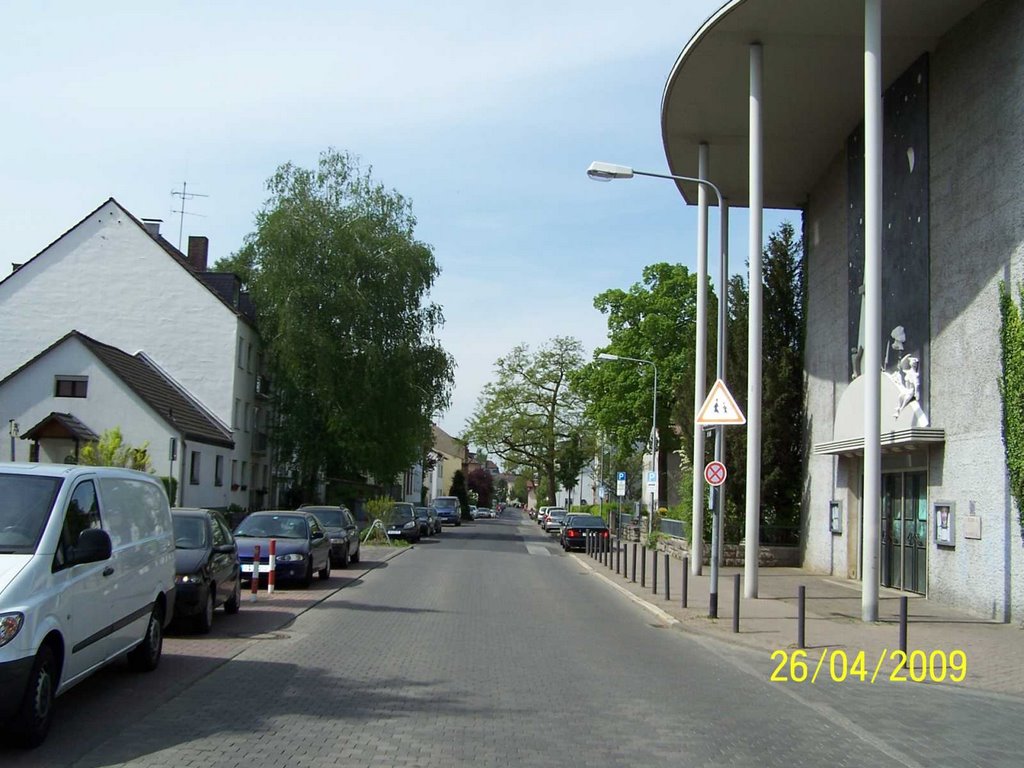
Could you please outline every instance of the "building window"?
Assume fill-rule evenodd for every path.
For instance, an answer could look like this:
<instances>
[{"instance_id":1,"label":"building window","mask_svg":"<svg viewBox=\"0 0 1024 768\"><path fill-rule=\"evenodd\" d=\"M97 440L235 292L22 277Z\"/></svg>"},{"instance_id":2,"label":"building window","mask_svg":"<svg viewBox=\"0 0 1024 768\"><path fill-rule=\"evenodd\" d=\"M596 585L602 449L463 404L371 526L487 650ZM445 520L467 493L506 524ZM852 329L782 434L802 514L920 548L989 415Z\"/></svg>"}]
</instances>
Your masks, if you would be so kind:
<instances>
[{"instance_id":1,"label":"building window","mask_svg":"<svg viewBox=\"0 0 1024 768\"><path fill-rule=\"evenodd\" d=\"M252 344L248 342L247 347L247 353L246 368L248 372L252 372L252 363L253 355Z\"/></svg>"},{"instance_id":2,"label":"building window","mask_svg":"<svg viewBox=\"0 0 1024 768\"><path fill-rule=\"evenodd\" d=\"M190 485L198 485L200 482L200 476L201 454L197 451L192 451L190 459Z\"/></svg>"},{"instance_id":3,"label":"building window","mask_svg":"<svg viewBox=\"0 0 1024 768\"><path fill-rule=\"evenodd\" d=\"M244 428L245 432L250 432L251 411L251 407L248 401L245 403L244 422Z\"/></svg>"},{"instance_id":4,"label":"building window","mask_svg":"<svg viewBox=\"0 0 1024 768\"><path fill-rule=\"evenodd\" d=\"M234 405L232 417L232 428L237 430L240 426L239 418L240 416L241 400L237 397L234 402Z\"/></svg>"},{"instance_id":5,"label":"building window","mask_svg":"<svg viewBox=\"0 0 1024 768\"><path fill-rule=\"evenodd\" d=\"M231 490L237 490L238 484L238 460L232 460L231 465Z\"/></svg>"},{"instance_id":6,"label":"building window","mask_svg":"<svg viewBox=\"0 0 1024 768\"><path fill-rule=\"evenodd\" d=\"M59 376L55 378L55 397L62 397L87 398L87 390L88 378L81 376Z\"/></svg>"},{"instance_id":7,"label":"building window","mask_svg":"<svg viewBox=\"0 0 1024 768\"><path fill-rule=\"evenodd\" d=\"M242 336L239 336L238 342L237 353L237 366L239 369L243 369L244 356L244 340Z\"/></svg>"},{"instance_id":8,"label":"building window","mask_svg":"<svg viewBox=\"0 0 1024 768\"><path fill-rule=\"evenodd\" d=\"M223 486L224 455L217 454L215 458L215 479L214 484L218 487Z\"/></svg>"},{"instance_id":9,"label":"building window","mask_svg":"<svg viewBox=\"0 0 1024 768\"><path fill-rule=\"evenodd\" d=\"M246 480L246 476L248 471L248 464L246 461L242 461L241 468L241 473L240 478L242 483L241 490L247 490Z\"/></svg>"}]
</instances>

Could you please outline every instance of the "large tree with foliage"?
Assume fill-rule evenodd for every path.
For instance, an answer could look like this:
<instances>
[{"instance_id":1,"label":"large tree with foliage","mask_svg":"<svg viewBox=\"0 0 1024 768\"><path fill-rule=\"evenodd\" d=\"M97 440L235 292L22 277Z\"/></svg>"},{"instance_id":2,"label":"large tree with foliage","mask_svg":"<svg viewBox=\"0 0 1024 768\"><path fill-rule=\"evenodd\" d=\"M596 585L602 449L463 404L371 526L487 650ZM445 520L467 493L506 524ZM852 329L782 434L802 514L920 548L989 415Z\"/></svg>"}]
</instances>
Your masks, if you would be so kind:
<instances>
[{"instance_id":1,"label":"large tree with foliage","mask_svg":"<svg viewBox=\"0 0 1024 768\"><path fill-rule=\"evenodd\" d=\"M284 459L295 462L301 485L310 488L323 470L338 476L366 471L383 484L420 458L422 445L429 440L432 416L449 405L454 363L434 335L443 321L441 308L426 298L439 270L429 246L415 238L411 203L399 193L383 188L349 153L327 150L314 170L286 163L268 180L269 197L257 215L255 228L240 251L215 267L237 271L247 284L257 309L260 331L273 381L277 421L273 435Z\"/></svg>"},{"instance_id":2,"label":"large tree with foliage","mask_svg":"<svg viewBox=\"0 0 1024 768\"><path fill-rule=\"evenodd\" d=\"M573 337L555 337L533 354L525 343L519 345L495 363L495 380L485 385L468 425L466 438L502 458L508 469L531 468L544 480L549 505L555 504L557 451L561 442L583 430L583 402L569 384L569 376L583 365L582 343Z\"/></svg>"},{"instance_id":3,"label":"large tree with foliage","mask_svg":"<svg viewBox=\"0 0 1024 768\"><path fill-rule=\"evenodd\" d=\"M688 454L693 420L693 382L697 277L682 265L659 263L644 268L642 279L628 290L612 289L598 295L593 302L607 317L609 345L597 351L654 362L658 370L658 403L657 416L663 470L668 456L678 448ZM648 442L651 429L654 374L651 366L624 361L596 361L583 367L574 377L573 383L587 403L587 412L614 448L614 463L624 468L635 457L637 446Z\"/></svg>"}]
</instances>

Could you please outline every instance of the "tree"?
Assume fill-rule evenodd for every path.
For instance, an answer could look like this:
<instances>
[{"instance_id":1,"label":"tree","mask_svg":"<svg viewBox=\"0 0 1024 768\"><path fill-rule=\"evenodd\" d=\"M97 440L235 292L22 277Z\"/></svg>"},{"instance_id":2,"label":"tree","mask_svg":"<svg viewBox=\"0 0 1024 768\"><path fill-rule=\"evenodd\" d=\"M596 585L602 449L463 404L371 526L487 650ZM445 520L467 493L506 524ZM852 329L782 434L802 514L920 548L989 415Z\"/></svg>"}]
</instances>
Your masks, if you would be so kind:
<instances>
[{"instance_id":1,"label":"tree","mask_svg":"<svg viewBox=\"0 0 1024 768\"><path fill-rule=\"evenodd\" d=\"M557 447L559 443L579 431L583 423L583 403L569 385L569 376L583 364L582 343L572 337L555 337L533 355L526 344L520 344L495 363L495 380L485 386L467 428L466 438L498 455L510 470L526 467L534 470L546 483L549 505L555 504Z\"/></svg>"},{"instance_id":2,"label":"tree","mask_svg":"<svg viewBox=\"0 0 1024 768\"><path fill-rule=\"evenodd\" d=\"M462 520L471 520L466 480L464 473L460 470L456 470L453 474L452 482L447 495L458 497L460 504L460 513Z\"/></svg>"},{"instance_id":3,"label":"tree","mask_svg":"<svg viewBox=\"0 0 1024 768\"><path fill-rule=\"evenodd\" d=\"M347 152L324 151L315 170L286 163L267 181L269 196L241 250L215 267L238 272L251 292L274 386L275 440L283 459L295 465L300 486L311 489L322 471L338 476L365 471L384 483L421 458L421 447L429 438L433 414L448 407L453 379L453 360L434 336L443 321L441 308L425 299L439 271L430 247L414 237L415 220L408 199L376 183Z\"/></svg>"},{"instance_id":4,"label":"tree","mask_svg":"<svg viewBox=\"0 0 1024 768\"><path fill-rule=\"evenodd\" d=\"M467 477L467 486L470 491L476 492L477 496L477 505L483 507L491 507L493 498L493 478L490 472L483 468L479 467L472 470Z\"/></svg>"},{"instance_id":5,"label":"tree","mask_svg":"<svg viewBox=\"0 0 1024 768\"><path fill-rule=\"evenodd\" d=\"M78 461L80 465L123 467L145 472L153 472L148 450L148 441L137 448L125 443L119 427L115 427L103 432L98 441L88 443L81 449Z\"/></svg>"},{"instance_id":6,"label":"tree","mask_svg":"<svg viewBox=\"0 0 1024 768\"><path fill-rule=\"evenodd\" d=\"M594 306L607 316L609 346L598 351L654 362L658 370L658 428L660 439L661 478L665 478L666 458L678 449L688 456L690 440L680 438L693 434L693 386L697 277L681 265L658 263L644 268L641 281L627 291L612 289L599 294L594 301ZM583 367L573 378L573 384L587 404L587 415L613 446L617 463L622 466L648 442L651 429L654 374L652 366L623 361L596 361ZM715 349L713 337L708 348ZM661 498L667 498L662 488Z\"/></svg>"}]
</instances>

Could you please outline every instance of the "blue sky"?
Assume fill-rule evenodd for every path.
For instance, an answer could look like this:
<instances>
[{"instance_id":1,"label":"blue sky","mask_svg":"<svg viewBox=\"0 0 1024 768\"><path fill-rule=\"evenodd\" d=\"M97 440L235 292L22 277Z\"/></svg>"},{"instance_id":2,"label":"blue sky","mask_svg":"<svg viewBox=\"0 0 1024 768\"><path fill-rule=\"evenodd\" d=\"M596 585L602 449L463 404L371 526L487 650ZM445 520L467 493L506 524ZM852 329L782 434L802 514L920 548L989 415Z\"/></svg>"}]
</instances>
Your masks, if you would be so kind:
<instances>
[{"instance_id":1,"label":"blue sky","mask_svg":"<svg viewBox=\"0 0 1024 768\"><path fill-rule=\"evenodd\" d=\"M0 69L7 105L3 129L0 229L5 235L0 274L32 256L111 195L137 216L164 218L164 236L177 243L180 202L169 193L187 181L189 189L209 196L188 202L183 233L209 236L211 262L238 249L265 197L264 182L283 161L313 167L321 150L331 146L358 154L379 181L412 199L420 239L432 245L442 271L431 297L444 306L447 321L440 338L458 364L452 408L439 423L458 436L496 359L521 341L537 347L555 335L575 335L591 350L605 341L605 320L591 305L596 293L636 282L644 265L658 261L680 262L694 269L696 208L686 206L670 182L644 179L600 185L587 179L584 169L596 158L658 172L666 169L660 131L660 100L669 71L692 33L722 4L717 0L606 2L309 2L131 3L117 1L5 3L5 50ZM731 264L742 271L747 255L747 212L731 210ZM765 235L785 218L796 221L795 213L767 213ZM711 253L718 224L711 212Z\"/></svg>"}]
</instances>

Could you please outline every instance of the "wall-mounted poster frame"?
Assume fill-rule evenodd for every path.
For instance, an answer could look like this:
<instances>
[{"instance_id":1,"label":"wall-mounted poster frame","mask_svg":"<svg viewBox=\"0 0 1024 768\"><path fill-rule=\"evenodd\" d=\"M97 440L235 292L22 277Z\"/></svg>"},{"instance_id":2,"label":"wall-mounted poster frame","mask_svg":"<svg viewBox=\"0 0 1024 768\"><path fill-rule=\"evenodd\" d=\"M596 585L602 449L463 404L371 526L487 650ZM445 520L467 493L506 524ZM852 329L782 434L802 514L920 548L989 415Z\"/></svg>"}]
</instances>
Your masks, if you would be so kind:
<instances>
[{"instance_id":1,"label":"wall-mounted poster frame","mask_svg":"<svg viewBox=\"0 0 1024 768\"><path fill-rule=\"evenodd\" d=\"M842 509L842 500L831 500L829 503L829 529L832 534L841 534L843 530Z\"/></svg>"},{"instance_id":2,"label":"wall-mounted poster frame","mask_svg":"<svg viewBox=\"0 0 1024 768\"><path fill-rule=\"evenodd\" d=\"M938 500L933 503L933 513L935 529L935 540L937 545L943 547L955 547L955 502Z\"/></svg>"}]
</instances>

